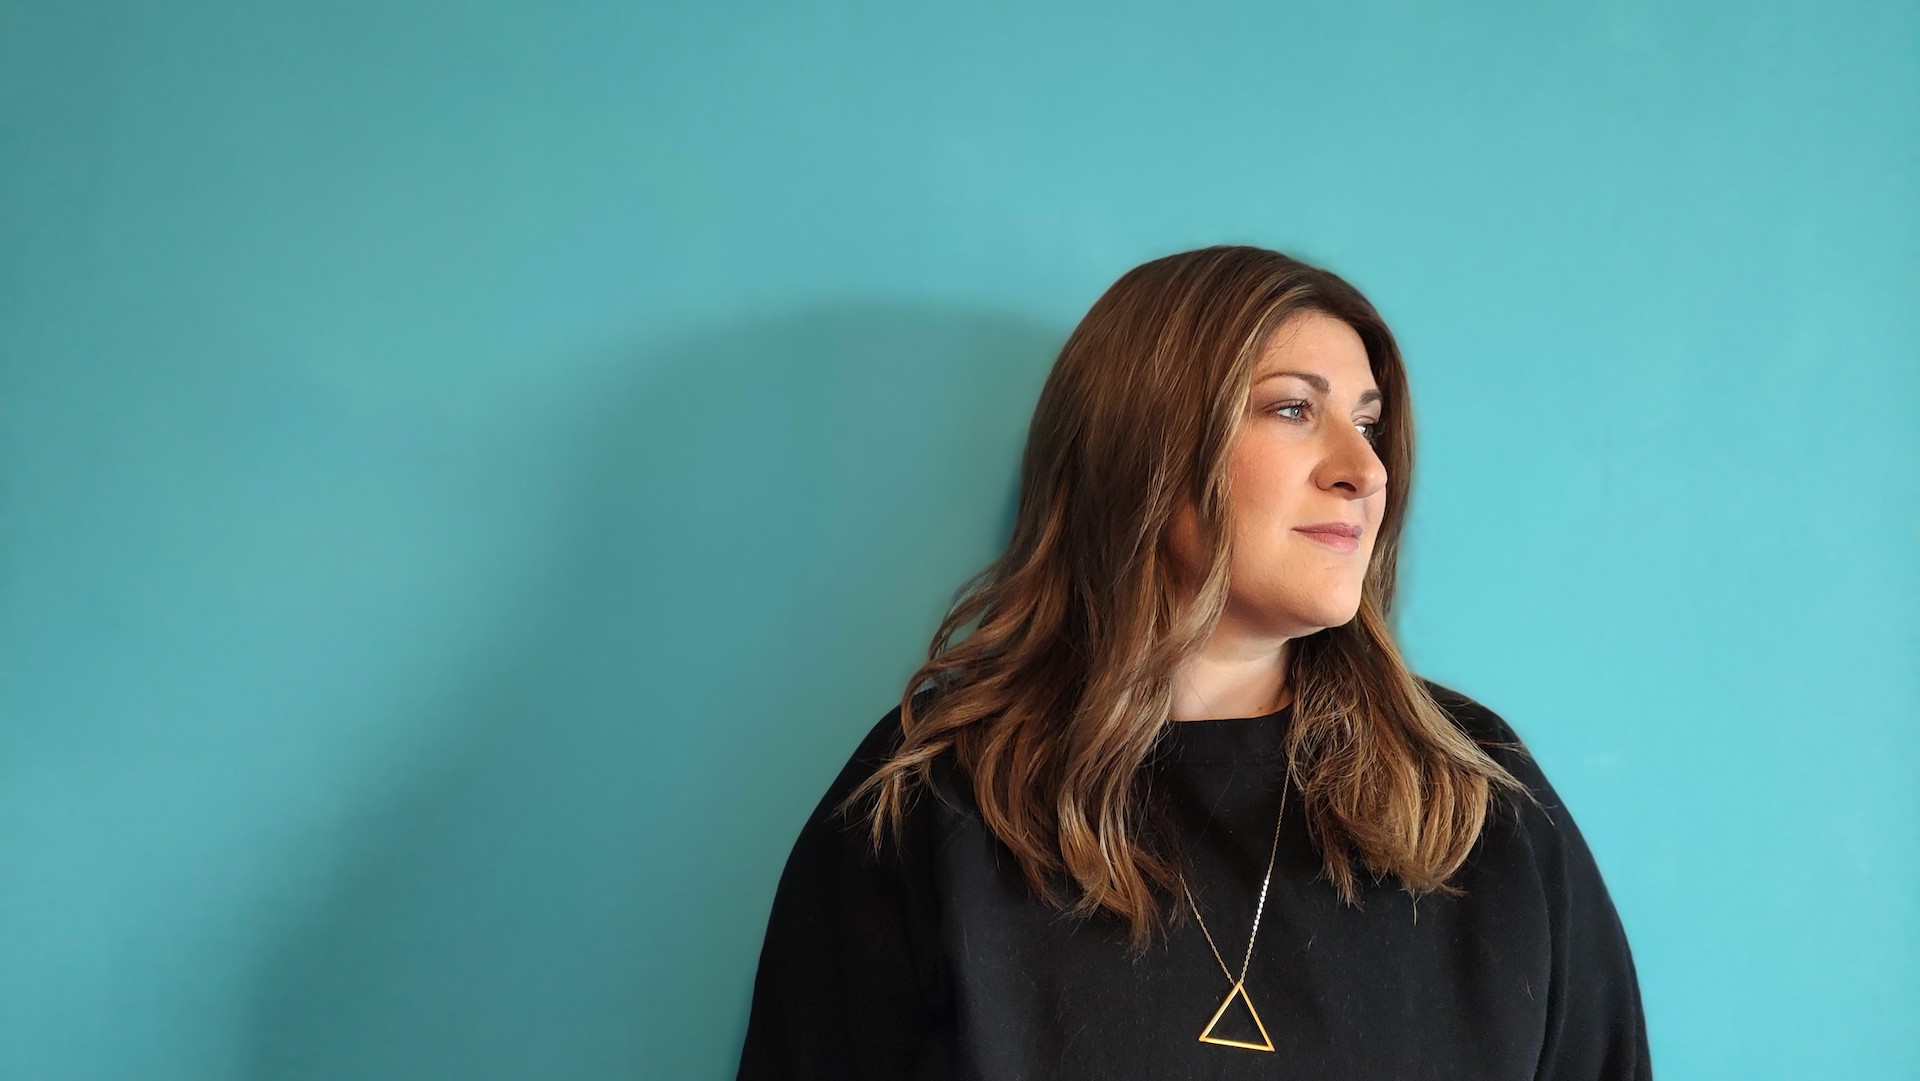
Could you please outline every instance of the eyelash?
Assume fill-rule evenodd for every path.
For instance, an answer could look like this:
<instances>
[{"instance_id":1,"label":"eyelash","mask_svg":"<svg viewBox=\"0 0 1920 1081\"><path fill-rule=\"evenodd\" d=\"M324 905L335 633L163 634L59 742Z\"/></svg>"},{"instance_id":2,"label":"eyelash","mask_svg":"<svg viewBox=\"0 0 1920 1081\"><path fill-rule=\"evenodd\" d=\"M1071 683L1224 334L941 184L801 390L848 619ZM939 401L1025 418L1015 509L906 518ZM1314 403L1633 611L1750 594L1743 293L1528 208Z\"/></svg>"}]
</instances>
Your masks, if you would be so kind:
<instances>
[{"instance_id":1,"label":"eyelash","mask_svg":"<svg viewBox=\"0 0 1920 1081\"><path fill-rule=\"evenodd\" d=\"M1294 400L1277 404L1271 408L1268 412L1276 412L1280 410L1297 408L1312 409L1312 402ZM1370 445L1377 445L1380 435L1380 421L1365 422L1369 430L1364 436Z\"/></svg>"}]
</instances>

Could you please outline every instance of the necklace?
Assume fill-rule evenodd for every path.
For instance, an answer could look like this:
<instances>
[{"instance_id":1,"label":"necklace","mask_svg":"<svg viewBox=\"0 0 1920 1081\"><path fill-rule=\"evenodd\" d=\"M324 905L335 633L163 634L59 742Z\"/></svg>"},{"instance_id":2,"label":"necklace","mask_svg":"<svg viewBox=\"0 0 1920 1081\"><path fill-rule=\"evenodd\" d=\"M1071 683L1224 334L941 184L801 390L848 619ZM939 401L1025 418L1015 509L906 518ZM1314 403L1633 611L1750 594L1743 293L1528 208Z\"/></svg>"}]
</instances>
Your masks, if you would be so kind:
<instances>
[{"instance_id":1,"label":"necklace","mask_svg":"<svg viewBox=\"0 0 1920 1081\"><path fill-rule=\"evenodd\" d=\"M1283 783L1280 803L1267 870L1263 878L1255 915L1240 973L1237 977L1226 964L1206 927L1191 893L1183 881L1183 890L1211 950L1233 986L1199 1036L1199 1041L1227 1046L1270 1052L1275 1049L1245 989L1245 982L1276 856L1281 823L1283 819L1288 785L1291 781L1291 764L1289 760L1287 783ZM1237 998L1244 1002L1260 1034L1261 1043L1234 1040L1212 1035L1215 1026Z\"/></svg>"}]
</instances>

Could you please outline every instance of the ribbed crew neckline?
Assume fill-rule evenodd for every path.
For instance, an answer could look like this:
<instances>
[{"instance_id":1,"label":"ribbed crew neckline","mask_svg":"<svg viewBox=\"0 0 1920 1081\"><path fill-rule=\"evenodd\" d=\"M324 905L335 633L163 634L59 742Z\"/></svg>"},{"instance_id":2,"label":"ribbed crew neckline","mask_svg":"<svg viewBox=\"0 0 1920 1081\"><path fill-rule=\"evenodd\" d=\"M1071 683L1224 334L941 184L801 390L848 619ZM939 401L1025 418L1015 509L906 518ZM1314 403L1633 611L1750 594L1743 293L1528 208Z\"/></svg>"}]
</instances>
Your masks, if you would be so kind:
<instances>
[{"instance_id":1,"label":"ribbed crew neckline","mask_svg":"<svg viewBox=\"0 0 1920 1081\"><path fill-rule=\"evenodd\" d=\"M1170 721L1156 746L1155 757L1166 761L1189 762L1219 762L1283 757L1285 753L1285 736L1292 719L1293 707L1290 703L1277 710L1255 717Z\"/></svg>"}]
</instances>

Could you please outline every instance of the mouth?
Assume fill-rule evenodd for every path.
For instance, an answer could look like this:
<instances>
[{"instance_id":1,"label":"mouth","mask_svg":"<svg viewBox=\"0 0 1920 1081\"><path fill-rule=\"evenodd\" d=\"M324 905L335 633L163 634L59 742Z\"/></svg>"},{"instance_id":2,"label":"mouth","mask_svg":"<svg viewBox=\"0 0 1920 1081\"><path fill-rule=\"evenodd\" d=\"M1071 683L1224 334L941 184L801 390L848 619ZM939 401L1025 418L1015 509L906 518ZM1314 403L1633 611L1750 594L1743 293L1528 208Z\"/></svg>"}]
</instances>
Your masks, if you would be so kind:
<instances>
[{"instance_id":1,"label":"mouth","mask_svg":"<svg viewBox=\"0 0 1920 1081\"><path fill-rule=\"evenodd\" d=\"M1359 539L1365 528L1357 523L1343 522L1326 522L1298 528L1294 531L1334 551L1353 552L1359 548Z\"/></svg>"}]
</instances>

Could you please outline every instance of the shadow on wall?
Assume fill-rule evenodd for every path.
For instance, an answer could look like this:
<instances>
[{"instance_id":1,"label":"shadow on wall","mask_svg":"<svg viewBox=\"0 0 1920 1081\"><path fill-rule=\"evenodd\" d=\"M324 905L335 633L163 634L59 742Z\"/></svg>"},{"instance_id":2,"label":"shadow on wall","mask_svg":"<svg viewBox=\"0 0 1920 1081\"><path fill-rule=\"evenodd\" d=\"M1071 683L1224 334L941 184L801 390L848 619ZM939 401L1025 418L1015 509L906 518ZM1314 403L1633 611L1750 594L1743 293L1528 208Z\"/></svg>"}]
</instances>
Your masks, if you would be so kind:
<instances>
[{"instance_id":1,"label":"shadow on wall","mask_svg":"<svg viewBox=\"0 0 1920 1081\"><path fill-rule=\"evenodd\" d=\"M1010 529L1026 420L1063 333L998 315L899 306L802 312L683 342L617 366L639 375L581 429L583 459L563 482L577 488L543 587L497 635L494 653L430 729L456 733L387 805L367 808L335 848L337 866L307 925L262 952L246 1073L257 1078L731 1078L773 884L801 823L860 737L898 698L955 586L999 552Z\"/></svg>"}]
</instances>

